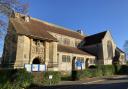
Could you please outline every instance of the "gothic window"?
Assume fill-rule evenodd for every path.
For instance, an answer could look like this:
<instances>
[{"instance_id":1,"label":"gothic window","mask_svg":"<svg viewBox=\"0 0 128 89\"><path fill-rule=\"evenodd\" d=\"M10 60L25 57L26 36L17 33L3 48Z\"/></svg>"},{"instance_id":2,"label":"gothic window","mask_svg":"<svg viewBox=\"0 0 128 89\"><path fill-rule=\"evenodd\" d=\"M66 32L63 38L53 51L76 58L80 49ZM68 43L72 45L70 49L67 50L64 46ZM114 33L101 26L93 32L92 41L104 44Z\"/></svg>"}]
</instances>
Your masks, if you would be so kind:
<instances>
[{"instance_id":1,"label":"gothic window","mask_svg":"<svg viewBox=\"0 0 128 89\"><path fill-rule=\"evenodd\" d=\"M125 59L124 56L125 55L121 55L120 59L121 57L121 59Z\"/></svg>"},{"instance_id":2,"label":"gothic window","mask_svg":"<svg viewBox=\"0 0 128 89\"><path fill-rule=\"evenodd\" d=\"M113 57L113 50L112 43L113 42L109 41L108 40L107 45L108 57L108 59L112 59Z\"/></svg>"}]
</instances>

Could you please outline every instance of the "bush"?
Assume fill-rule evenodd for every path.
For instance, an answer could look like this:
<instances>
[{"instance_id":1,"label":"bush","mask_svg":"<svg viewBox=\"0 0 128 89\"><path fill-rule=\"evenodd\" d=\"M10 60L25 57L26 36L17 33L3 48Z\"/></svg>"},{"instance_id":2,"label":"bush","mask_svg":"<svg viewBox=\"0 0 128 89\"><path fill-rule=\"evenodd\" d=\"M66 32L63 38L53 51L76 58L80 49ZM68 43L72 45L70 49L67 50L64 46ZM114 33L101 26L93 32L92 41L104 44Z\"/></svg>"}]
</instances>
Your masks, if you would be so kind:
<instances>
[{"instance_id":1,"label":"bush","mask_svg":"<svg viewBox=\"0 0 128 89\"><path fill-rule=\"evenodd\" d=\"M48 71L44 72L37 72L33 73L34 77L34 84L41 85L53 85L59 83L59 82L61 79L61 73L56 71ZM49 79L49 75L52 75L53 76L51 80Z\"/></svg>"},{"instance_id":2,"label":"bush","mask_svg":"<svg viewBox=\"0 0 128 89\"><path fill-rule=\"evenodd\" d=\"M113 75L115 72L114 66L112 65L99 65L98 67L98 71L102 71L102 75L105 76Z\"/></svg>"},{"instance_id":3,"label":"bush","mask_svg":"<svg viewBox=\"0 0 128 89\"><path fill-rule=\"evenodd\" d=\"M30 74L32 73L28 73L25 69L21 69L17 70L1 70L0 73L0 79L1 81L0 82L1 86L0 84L1 89L20 89L25 88L31 84L33 79L32 75Z\"/></svg>"},{"instance_id":4,"label":"bush","mask_svg":"<svg viewBox=\"0 0 128 89\"><path fill-rule=\"evenodd\" d=\"M24 88L28 87L33 81L33 77L31 73L28 73L25 69L21 69L17 71L14 78L15 78L14 82L15 86L20 86L18 87Z\"/></svg>"},{"instance_id":5,"label":"bush","mask_svg":"<svg viewBox=\"0 0 128 89\"><path fill-rule=\"evenodd\" d=\"M119 74L124 75L128 75L128 65L121 65L121 67L118 73Z\"/></svg>"},{"instance_id":6,"label":"bush","mask_svg":"<svg viewBox=\"0 0 128 89\"><path fill-rule=\"evenodd\" d=\"M44 72L43 79L42 81L44 85L49 85L49 84L53 85L59 83L59 82L61 79L61 77L60 72L50 71L46 71L48 72ZM49 75L52 75L53 76L51 80L49 79Z\"/></svg>"},{"instance_id":7,"label":"bush","mask_svg":"<svg viewBox=\"0 0 128 89\"><path fill-rule=\"evenodd\" d=\"M100 65L95 68L93 68L82 70L76 70L72 71L72 80L78 80L85 77L94 77L107 76L113 75L115 73L114 68L114 66L112 65Z\"/></svg>"},{"instance_id":8,"label":"bush","mask_svg":"<svg viewBox=\"0 0 128 89\"><path fill-rule=\"evenodd\" d=\"M85 75L84 74L84 70L73 70L72 73L72 80L78 80L84 77Z\"/></svg>"}]
</instances>

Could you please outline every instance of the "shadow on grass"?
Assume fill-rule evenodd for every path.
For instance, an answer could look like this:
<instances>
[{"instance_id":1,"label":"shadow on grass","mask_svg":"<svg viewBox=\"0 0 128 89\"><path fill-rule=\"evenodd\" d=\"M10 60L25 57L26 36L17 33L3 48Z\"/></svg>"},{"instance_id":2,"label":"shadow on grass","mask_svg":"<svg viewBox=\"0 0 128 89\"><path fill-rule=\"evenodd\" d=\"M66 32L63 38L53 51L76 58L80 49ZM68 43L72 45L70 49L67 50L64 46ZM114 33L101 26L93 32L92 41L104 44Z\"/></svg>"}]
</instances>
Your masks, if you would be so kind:
<instances>
[{"instance_id":1,"label":"shadow on grass","mask_svg":"<svg viewBox=\"0 0 128 89\"><path fill-rule=\"evenodd\" d=\"M123 83L119 83L105 84L87 84L83 85L85 84L73 85L65 85L51 86L42 86L32 85L26 89L128 89L128 82L121 82Z\"/></svg>"},{"instance_id":2,"label":"shadow on grass","mask_svg":"<svg viewBox=\"0 0 128 89\"><path fill-rule=\"evenodd\" d=\"M128 80L128 75L127 77L123 76L125 77L117 78L105 78L103 79L110 80Z\"/></svg>"},{"instance_id":3,"label":"shadow on grass","mask_svg":"<svg viewBox=\"0 0 128 89\"><path fill-rule=\"evenodd\" d=\"M72 80L71 76L67 76L65 77L61 77L61 81L71 81Z\"/></svg>"}]
</instances>

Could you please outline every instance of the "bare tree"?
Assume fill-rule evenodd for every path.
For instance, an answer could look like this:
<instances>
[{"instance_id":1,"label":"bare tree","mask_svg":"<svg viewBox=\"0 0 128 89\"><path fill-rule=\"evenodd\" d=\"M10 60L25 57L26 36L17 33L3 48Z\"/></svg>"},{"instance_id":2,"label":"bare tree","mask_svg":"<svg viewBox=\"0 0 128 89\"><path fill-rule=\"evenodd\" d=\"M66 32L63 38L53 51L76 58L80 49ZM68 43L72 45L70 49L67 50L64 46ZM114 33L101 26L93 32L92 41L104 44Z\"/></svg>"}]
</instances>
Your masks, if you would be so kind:
<instances>
[{"instance_id":1,"label":"bare tree","mask_svg":"<svg viewBox=\"0 0 128 89\"><path fill-rule=\"evenodd\" d=\"M4 39L7 32L8 23L8 19L11 15L13 12L19 12L17 13L27 14L28 10L28 4L27 0L0 0L0 57L2 55L2 51L4 43Z\"/></svg>"},{"instance_id":2,"label":"bare tree","mask_svg":"<svg viewBox=\"0 0 128 89\"><path fill-rule=\"evenodd\" d=\"M128 57L128 40L126 40L124 46L124 50L126 54L127 59Z\"/></svg>"},{"instance_id":3,"label":"bare tree","mask_svg":"<svg viewBox=\"0 0 128 89\"><path fill-rule=\"evenodd\" d=\"M6 31L8 23L8 18L12 13L13 11L18 12L24 14L26 14L28 10L28 4L29 3L25 2L25 0L0 0L0 38L2 38L6 33Z\"/></svg>"}]
</instances>

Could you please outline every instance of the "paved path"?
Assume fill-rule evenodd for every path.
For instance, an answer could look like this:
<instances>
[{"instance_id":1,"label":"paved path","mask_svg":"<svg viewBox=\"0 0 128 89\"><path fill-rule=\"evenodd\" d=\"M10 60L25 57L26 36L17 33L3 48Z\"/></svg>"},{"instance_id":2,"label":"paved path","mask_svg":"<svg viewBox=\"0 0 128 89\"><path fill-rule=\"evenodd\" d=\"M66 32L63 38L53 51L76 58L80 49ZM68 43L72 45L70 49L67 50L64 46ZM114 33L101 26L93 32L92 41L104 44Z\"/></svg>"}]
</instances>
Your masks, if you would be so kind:
<instances>
[{"instance_id":1,"label":"paved path","mask_svg":"<svg viewBox=\"0 0 128 89\"><path fill-rule=\"evenodd\" d=\"M30 88L33 89L128 89L128 76L115 76L117 77L102 78L97 78L96 80L96 77L93 81L93 79L89 81L82 80L80 81L70 82L72 81L67 81L67 85L66 83L65 85L66 81L65 83L63 81L63 84L55 86L50 86L42 87Z\"/></svg>"}]
</instances>

